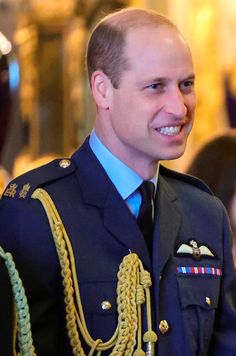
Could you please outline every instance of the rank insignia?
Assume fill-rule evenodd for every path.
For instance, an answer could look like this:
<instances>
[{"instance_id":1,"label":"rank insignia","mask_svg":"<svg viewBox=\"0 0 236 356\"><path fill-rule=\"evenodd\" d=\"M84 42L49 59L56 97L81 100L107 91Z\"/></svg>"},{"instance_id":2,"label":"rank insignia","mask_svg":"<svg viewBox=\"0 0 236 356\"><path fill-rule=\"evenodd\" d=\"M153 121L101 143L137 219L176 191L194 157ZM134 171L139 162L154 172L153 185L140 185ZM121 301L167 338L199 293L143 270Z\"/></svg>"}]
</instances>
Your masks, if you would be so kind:
<instances>
[{"instance_id":1,"label":"rank insignia","mask_svg":"<svg viewBox=\"0 0 236 356\"><path fill-rule=\"evenodd\" d=\"M13 184L10 184L9 188L7 188L4 194L4 196L5 196L9 197L14 198L14 197L16 193L17 187L18 187L16 183L11 183Z\"/></svg>"},{"instance_id":2,"label":"rank insignia","mask_svg":"<svg viewBox=\"0 0 236 356\"><path fill-rule=\"evenodd\" d=\"M209 257L213 258L215 257L211 250L207 247L208 246L202 245L198 246L198 244L195 240L191 240L189 243L189 245L185 243L181 244L177 250L177 255L192 255L194 259L199 259L202 257Z\"/></svg>"},{"instance_id":3,"label":"rank insignia","mask_svg":"<svg viewBox=\"0 0 236 356\"><path fill-rule=\"evenodd\" d=\"M24 185L22 189L19 193L19 198L21 198L25 199L29 191L31 186L30 185L29 183L28 183Z\"/></svg>"}]
</instances>

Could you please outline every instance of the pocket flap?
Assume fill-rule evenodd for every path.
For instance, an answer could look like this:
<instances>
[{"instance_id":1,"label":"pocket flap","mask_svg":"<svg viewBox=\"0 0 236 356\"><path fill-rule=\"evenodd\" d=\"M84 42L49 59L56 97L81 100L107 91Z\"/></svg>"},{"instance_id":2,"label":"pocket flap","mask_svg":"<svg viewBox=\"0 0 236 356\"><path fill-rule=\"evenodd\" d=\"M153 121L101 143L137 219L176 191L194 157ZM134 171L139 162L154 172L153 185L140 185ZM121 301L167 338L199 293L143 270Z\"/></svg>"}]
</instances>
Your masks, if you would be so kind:
<instances>
[{"instance_id":1,"label":"pocket flap","mask_svg":"<svg viewBox=\"0 0 236 356\"><path fill-rule=\"evenodd\" d=\"M219 296L220 282L220 278L215 278L203 276L177 276L178 283L181 302L182 307L185 308L191 305L197 305L207 310L210 310L216 308L218 304Z\"/></svg>"}]
</instances>

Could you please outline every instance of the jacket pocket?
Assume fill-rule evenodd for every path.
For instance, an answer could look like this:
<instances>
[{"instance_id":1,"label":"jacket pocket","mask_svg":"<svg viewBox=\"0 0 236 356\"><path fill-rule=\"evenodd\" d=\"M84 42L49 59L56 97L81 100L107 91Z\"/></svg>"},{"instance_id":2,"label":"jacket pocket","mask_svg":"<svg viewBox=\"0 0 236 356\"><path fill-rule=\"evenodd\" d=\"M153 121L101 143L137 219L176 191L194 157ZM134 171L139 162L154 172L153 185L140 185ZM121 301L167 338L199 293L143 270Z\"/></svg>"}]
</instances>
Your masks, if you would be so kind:
<instances>
[{"instance_id":1,"label":"jacket pocket","mask_svg":"<svg viewBox=\"0 0 236 356\"><path fill-rule=\"evenodd\" d=\"M190 354L195 355L202 356L207 354L207 352L214 325L215 313L218 304L220 285L220 278L213 276L183 276L177 275L180 299L182 311L183 321L185 334L189 344Z\"/></svg>"},{"instance_id":2,"label":"jacket pocket","mask_svg":"<svg viewBox=\"0 0 236 356\"><path fill-rule=\"evenodd\" d=\"M83 309L88 330L91 335L94 339L101 339L105 342L108 341L115 331L117 325L117 321L118 317L117 314L116 291L116 282L110 281L99 282L87 282L80 283L80 289L81 301Z\"/></svg>"}]
</instances>

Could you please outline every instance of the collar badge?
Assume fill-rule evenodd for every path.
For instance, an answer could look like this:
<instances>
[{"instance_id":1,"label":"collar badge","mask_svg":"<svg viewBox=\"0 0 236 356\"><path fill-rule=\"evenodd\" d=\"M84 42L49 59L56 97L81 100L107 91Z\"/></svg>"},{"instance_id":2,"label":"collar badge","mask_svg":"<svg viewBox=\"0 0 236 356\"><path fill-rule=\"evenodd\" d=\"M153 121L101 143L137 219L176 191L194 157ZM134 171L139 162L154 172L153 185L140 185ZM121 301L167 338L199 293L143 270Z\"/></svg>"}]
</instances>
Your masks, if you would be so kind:
<instances>
[{"instance_id":1,"label":"collar badge","mask_svg":"<svg viewBox=\"0 0 236 356\"><path fill-rule=\"evenodd\" d=\"M22 189L19 193L19 198L21 198L25 199L30 189L30 184L28 183L24 185Z\"/></svg>"},{"instance_id":2,"label":"collar badge","mask_svg":"<svg viewBox=\"0 0 236 356\"><path fill-rule=\"evenodd\" d=\"M7 188L4 194L4 196L14 198L15 195L17 190L18 185L15 183L11 183L13 184L10 184L9 188Z\"/></svg>"}]
</instances>

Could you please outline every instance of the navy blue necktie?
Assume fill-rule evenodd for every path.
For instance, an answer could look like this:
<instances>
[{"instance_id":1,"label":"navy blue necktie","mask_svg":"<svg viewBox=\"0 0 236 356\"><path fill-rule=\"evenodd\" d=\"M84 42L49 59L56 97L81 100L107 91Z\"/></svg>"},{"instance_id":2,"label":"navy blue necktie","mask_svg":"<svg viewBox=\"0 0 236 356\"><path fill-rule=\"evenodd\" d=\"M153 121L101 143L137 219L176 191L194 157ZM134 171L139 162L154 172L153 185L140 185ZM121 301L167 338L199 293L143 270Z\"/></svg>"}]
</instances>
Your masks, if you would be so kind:
<instances>
[{"instance_id":1,"label":"navy blue necktie","mask_svg":"<svg viewBox=\"0 0 236 356\"><path fill-rule=\"evenodd\" d=\"M143 181L143 182L138 189L141 194L142 198L142 202L140 207L139 212L137 219L137 222L142 232L146 242L150 254L150 256L152 251L153 229L153 206L154 192L155 188L153 183L149 181Z\"/></svg>"}]
</instances>

